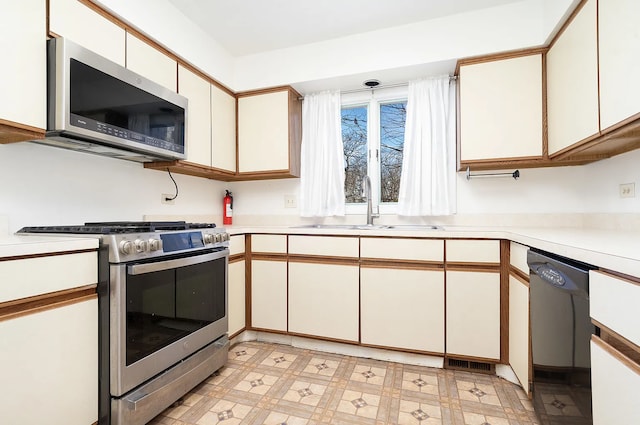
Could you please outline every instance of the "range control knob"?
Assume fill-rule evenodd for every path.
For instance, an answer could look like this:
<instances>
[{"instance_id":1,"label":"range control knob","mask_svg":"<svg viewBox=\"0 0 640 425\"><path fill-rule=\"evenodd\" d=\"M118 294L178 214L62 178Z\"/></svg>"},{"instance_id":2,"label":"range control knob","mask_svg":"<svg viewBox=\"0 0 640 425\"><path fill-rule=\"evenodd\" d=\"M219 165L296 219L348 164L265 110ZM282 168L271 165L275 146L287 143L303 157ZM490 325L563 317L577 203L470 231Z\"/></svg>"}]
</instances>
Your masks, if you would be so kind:
<instances>
[{"instance_id":1,"label":"range control knob","mask_svg":"<svg viewBox=\"0 0 640 425\"><path fill-rule=\"evenodd\" d=\"M204 234L204 243L206 244L210 244L214 243L214 235L210 234L206 233L208 234Z\"/></svg>"},{"instance_id":2,"label":"range control knob","mask_svg":"<svg viewBox=\"0 0 640 425\"><path fill-rule=\"evenodd\" d=\"M162 249L162 241L159 239L149 239L148 243L149 245L149 250L152 251L158 251Z\"/></svg>"},{"instance_id":3,"label":"range control knob","mask_svg":"<svg viewBox=\"0 0 640 425\"><path fill-rule=\"evenodd\" d=\"M222 234L220 233L216 233L215 236L215 242L218 243L222 241Z\"/></svg>"},{"instance_id":4,"label":"range control knob","mask_svg":"<svg viewBox=\"0 0 640 425\"><path fill-rule=\"evenodd\" d=\"M134 241L136 252L139 253L145 252L149 251L149 245L148 241L144 240L137 239Z\"/></svg>"},{"instance_id":5,"label":"range control knob","mask_svg":"<svg viewBox=\"0 0 640 425\"><path fill-rule=\"evenodd\" d=\"M125 240L124 240L120 242L119 247L121 253L127 255L132 254L134 250L134 246L133 242Z\"/></svg>"},{"instance_id":6,"label":"range control knob","mask_svg":"<svg viewBox=\"0 0 640 425\"><path fill-rule=\"evenodd\" d=\"M229 233L225 232L223 233L222 234L222 239L223 243L224 241L228 241L230 240L230 236Z\"/></svg>"}]
</instances>

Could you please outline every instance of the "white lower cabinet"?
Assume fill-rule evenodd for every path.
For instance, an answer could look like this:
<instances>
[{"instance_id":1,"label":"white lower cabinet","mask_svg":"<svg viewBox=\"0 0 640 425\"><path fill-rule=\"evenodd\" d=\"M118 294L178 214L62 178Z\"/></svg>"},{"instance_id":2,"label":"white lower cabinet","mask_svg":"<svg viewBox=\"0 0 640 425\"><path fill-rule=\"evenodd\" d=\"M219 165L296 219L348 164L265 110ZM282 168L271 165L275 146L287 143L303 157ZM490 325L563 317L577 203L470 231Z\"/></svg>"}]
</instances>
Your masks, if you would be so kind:
<instances>
[{"instance_id":1,"label":"white lower cabinet","mask_svg":"<svg viewBox=\"0 0 640 425\"><path fill-rule=\"evenodd\" d=\"M233 335L245 328L246 307L245 294L245 260L229 263L228 269L228 334Z\"/></svg>"},{"instance_id":2,"label":"white lower cabinet","mask_svg":"<svg viewBox=\"0 0 640 425\"><path fill-rule=\"evenodd\" d=\"M326 264L293 262L289 262L289 332L347 341L359 341L359 265Z\"/></svg>"},{"instance_id":3,"label":"white lower cabinet","mask_svg":"<svg viewBox=\"0 0 640 425\"><path fill-rule=\"evenodd\" d=\"M597 337L592 337L591 346L592 399L593 425L630 424L640 424L640 419L640 374L640 366L635 363Z\"/></svg>"},{"instance_id":4,"label":"white lower cabinet","mask_svg":"<svg viewBox=\"0 0 640 425\"><path fill-rule=\"evenodd\" d=\"M252 260L251 265L251 326L255 328L287 332L287 265L286 261Z\"/></svg>"},{"instance_id":5,"label":"white lower cabinet","mask_svg":"<svg viewBox=\"0 0 640 425\"><path fill-rule=\"evenodd\" d=\"M97 298L87 300L30 314L0 322L0 373L3 383L0 394L1 423L27 425L56 424L75 425L90 425L98 420L98 307Z\"/></svg>"},{"instance_id":6,"label":"white lower cabinet","mask_svg":"<svg viewBox=\"0 0 640 425\"><path fill-rule=\"evenodd\" d=\"M527 285L515 277L510 276L509 281L509 362L522 387L527 394L529 393L529 289Z\"/></svg>"},{"instance_id":7,"label":"white lower cabinet","mask_svg":"<svg viewBox=\"0 0 640 425\"><path fill-rule=\"evenodd\" d=\"M365 344L438 353L444 353L444 272L435 270L423 270L380 268L360 268L361 286L361 342Z\"/></svg>"},{"instance_id":8,"label":"white lower cabinet","mask_svg":"<svg viewBox=\"0 0 640 425\"><path fill-rule=\"evenodd\" d=\"M464 271L447 271L446 276L446 350L447 354L457 355L497 360L500 358L500 274L496 272Z\"/></svg>"}]
</instances>

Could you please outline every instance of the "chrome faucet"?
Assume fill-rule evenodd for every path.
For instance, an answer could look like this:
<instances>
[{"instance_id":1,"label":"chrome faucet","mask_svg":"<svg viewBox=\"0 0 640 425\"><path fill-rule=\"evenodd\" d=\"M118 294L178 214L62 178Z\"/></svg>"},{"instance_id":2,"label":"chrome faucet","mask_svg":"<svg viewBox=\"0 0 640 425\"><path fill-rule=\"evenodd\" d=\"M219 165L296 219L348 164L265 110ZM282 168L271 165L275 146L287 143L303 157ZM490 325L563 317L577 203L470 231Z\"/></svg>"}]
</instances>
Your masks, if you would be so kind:
<instances>
[{"instance_id":1,"label":"chrome faucet","mask_svg":"<svg viewBox=\"0 0 640 425\"><path fill-rule=\"evenodd\" d=\"M367 225L373 225L373 218L379 217L379 213L373 213L371 191L371 181L369 175L364 175L362 184L363 188L362 197L366 198L367 204Z\"/></svg>"}]
</instances>

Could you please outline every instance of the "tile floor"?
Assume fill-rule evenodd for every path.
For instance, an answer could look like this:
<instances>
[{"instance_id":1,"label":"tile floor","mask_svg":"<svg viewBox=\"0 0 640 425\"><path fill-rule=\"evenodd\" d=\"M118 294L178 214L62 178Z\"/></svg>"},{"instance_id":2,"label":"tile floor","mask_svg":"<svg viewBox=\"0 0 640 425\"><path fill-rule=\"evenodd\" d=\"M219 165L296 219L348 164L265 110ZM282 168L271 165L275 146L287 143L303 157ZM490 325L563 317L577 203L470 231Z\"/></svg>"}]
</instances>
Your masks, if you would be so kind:
<instances>
[{"instance_id":1,"label":"tile floor","mask_svg":"<svg viewBox=\"0 0 640 425\"><path fill-rule=\"evenodd\" d=\"M243 342L231 348L227 365L194 389L181 400L149 423L153 425L214 425L263 424L312 425L319 424L374 425L391 424L529 425L538 423L530 401L518 386L495 376L401 364L326 353L261 342Z\"/></svg>"}]
</instances>

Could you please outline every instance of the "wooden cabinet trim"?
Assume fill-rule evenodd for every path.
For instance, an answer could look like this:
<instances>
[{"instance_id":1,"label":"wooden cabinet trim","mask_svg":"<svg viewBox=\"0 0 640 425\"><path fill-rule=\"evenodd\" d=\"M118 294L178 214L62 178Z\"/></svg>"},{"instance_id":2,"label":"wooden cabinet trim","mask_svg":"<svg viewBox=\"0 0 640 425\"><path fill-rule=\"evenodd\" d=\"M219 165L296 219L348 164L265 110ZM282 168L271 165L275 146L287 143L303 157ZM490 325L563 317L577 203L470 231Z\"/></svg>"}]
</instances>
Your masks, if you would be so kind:
<instances>
[{"instance_id":1,"label":"wooden cabinet trim","mask_svg":"<svg viewBox=\"0 0 640 425\"><path fill-rule=\"evenodd\" d=\"M640 375L640 365L615 348L604 341L600 338L595 335L591 335L591 341L622 363L627 367L632 370L635 374Z\"/></svg>"},{"instance_id":2,"label":"wooden cabinet trim","mask_svg":"<svg viewBox=\"0 0 640 425\"><path fill-rule=\"evenodd\" d=\"M429 270L440 271L444 270L444 262L426 261L403 260L397 259L389 259L367 258L360 258L360 268L377 268L398 269L421 270Z\"/></svg>"},{"instance_id":3,"label":"wooden cabinet trim","mask_svg":"<svg viewBox=\"0 0 640 425\"><path fill-rule=\"evenodd\" d=\"M595 273L599 273L625 281L627 283L640 286L640 277L637 277L625 274L610 270L606 269L601 269L593 272Z\"/></svg>"},{"instance_id":4,"label":"wooden cabinet trim","mask_svg":"<svg viewBox=\"0 0 640 425\"><path fill-rule=\"evenodd\" d=\"M516 279L525 286L529 287L529 275L526 274L519 269L515 267L512 265L510 265L508 270L508 274Z\"/></svg>"},{"instance_id":5,"label":"wooden cabinet trim","mask_svg":"<svg viewBox=\"0 0 640 425\"><path fill-rule=\"evenodd\" d=\"M592 318L591 321L593 325L600 329L600 338L605 342L615 347L619 351L631 358L640 365L640 346L629 340L615 331L609 328L598 321Z\"/></svg>"},{"instance_id":6,"label":"wooden cabinet trim","mask_svg":"<svg viewBox=\"0 0 640 425\"><path fill-rule=\"evenodd\" d=\"M501 267L500 263L482 263L460 262L446 262L445 267L447 271L463 271L486 272L493 273L500 272Z\"/></svg>"},{"instance_id":7,"label":"wooden cabinet trim","mask_svg":"<svg viewBox=\"0 0 640 425\"><path fill-rule=\"evenodd\" d=\"M289 254L288 257L289 262L300 263L328 264L339 265L352 265L359 266L359 258L355 257L336 257L316 255L296 254Z\"/></svg>"},{"instance_id":8,"label":"wooden cabinet trim","mask_svg":"<svg viewBox=\"0 0 640 425\"><path fill-rule=\"evenodd\" d=\"M87 285L81 287L44 294L0 303L0 321L8 320L27 315L38 313L44 311L69 305L91 299L97 298L96 285Z\"/></svg>"},{"instance_id":9,"label":"wooden cabinet trim","mask_svg":"<svg viewBox=\"0 0 640 425\"><path fill-rule=\"evenodd\" d=\"M43 139L45 136L45 130L38 128L18 123L3 119L0 119L0 144L28 141L30 140Z\"/></svg>"},{"instance_id":10,"label":"wooden cabinet trim","mask_svg":"<svg viewBox=\"0 0 640 425\"><path fill-rule=\"evenodd\" d=\"M235 263L237 262L244 261L245 259L245 253L238 253L240 254L236 254L229 256L229 261L228 259L229 264Z\"/></svg>"},{"instance_id":11,"label":"wooden cabinet trim","mask_svg":"<svg viewBox=\"0 0 640 425\"><path fill-rule=\"evenodd\" d=\"M496 61L501 60L510 59L546 53L548 50L547 46L542 48L524 49L498 53L499 54L493 54L461 59L457 62L455 73L458 77L460 73L460 67L464 66Z\"/></svg>"},{"instance_id":12,"label":"wooden cabinet trim","mask_svg":"<svg viewBox=\"0 0 640 425\"><path fill-rule=\"evenodd\" d=\"M510 256L510 241L501 239L500 244L500 329L500 362L504 364L509 364L509 278Z\"/></svg>"},{"instance_id":13,"label":"wooden cabinet trim","mask_svg":"<svg viewBox=\"0 0 640 425\"><path fill-rule=\"evenodd\" d=\"M288 261L288 257L287 254L281 253L269 253L253 252L251 258L251 260L274 261L284 261L284 262Z\"/></svg>"},{"instance_id":14,"label":"wooden cabinet trim","mask_svg":"<svg viewBox=\"0 0 640 425\"><path fill-rule=\"evenodd\" d=\"M365 347L373 348L377 349L388 350L390 349L396 352L400 352L414 354L434 356L439 357L443 357L443 352L428 351L418 350L414 350L405 348L397 347L384 346L372 344L361 343L360 346Z\"/></svg>"},{"instance_id":15,"label":"wooden cabinet trim","mask_svg":"<svg viewBox=\"0 0 640 425\"><path fill-rule=\"evenodd\" d=\"M0 262L5 261L9 261L29 259L48 257L60 256L78 254L93 252L97 252L97 248L90 248L86 249L67 251L51 252L36 254L20 255L16 256L0 257Z\"/></svg>"}]
</instances>

